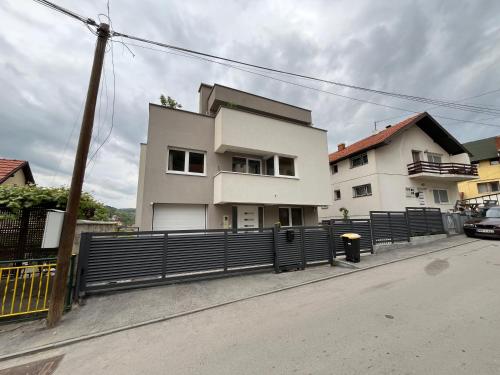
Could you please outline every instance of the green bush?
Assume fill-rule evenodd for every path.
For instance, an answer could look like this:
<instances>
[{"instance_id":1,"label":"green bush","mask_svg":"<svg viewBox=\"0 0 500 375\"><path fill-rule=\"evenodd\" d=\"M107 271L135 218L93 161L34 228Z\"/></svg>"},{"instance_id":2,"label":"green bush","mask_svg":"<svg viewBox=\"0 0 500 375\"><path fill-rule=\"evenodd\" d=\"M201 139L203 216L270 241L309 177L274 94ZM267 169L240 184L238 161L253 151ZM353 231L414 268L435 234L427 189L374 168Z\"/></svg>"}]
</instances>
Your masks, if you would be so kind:
<instances>
[{"instance_id":1,"label":"green bush","mask_svg":"<svg viewBox=\"0 0 500 375\"><path fill-rule=\"evenodd\" d=\"M35 185L28 185L24 186L0 186L0 207L8 207L12 213L17 215L23 208L36 207L65 210L69 193L69 189L64 187L55 188L39 187ZM81 199L78 216L79 219L99 220L106 220L109 218L108 211L103 204L94 199L91 194L83 191Z\"/></svg>"}]
</instances>

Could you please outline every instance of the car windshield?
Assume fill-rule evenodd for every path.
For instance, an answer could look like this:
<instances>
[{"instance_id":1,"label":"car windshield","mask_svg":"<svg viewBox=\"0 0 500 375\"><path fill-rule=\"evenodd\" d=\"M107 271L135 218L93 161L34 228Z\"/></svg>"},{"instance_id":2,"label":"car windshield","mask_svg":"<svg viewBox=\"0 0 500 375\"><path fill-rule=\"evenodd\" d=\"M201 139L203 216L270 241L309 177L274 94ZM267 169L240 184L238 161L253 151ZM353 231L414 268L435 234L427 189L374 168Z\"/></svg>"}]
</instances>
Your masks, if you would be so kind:
<instances>
[{"instance_id":1,"label":"car windshield","mask_svg":"<svg viewBox=\"0 0 500 375\"><path fill-rule=\"evenodd\" d=\"M486 217L491 218L500 218L500 207L494 207L489 209L488 209L486 213Z\"/></svg>"}]
</instances>

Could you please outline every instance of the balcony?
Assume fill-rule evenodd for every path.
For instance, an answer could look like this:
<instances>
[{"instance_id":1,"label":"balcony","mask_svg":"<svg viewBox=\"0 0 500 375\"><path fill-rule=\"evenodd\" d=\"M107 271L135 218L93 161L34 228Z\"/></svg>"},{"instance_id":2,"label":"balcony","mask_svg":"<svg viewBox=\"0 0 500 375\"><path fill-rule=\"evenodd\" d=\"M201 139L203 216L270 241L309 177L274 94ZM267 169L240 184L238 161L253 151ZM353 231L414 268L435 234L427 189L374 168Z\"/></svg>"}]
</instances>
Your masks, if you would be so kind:
<instances>
[{"instance_id":1,"label":"balcony","mask_svg":"<svg viewBox=\"0 0 500 375\"><path fill-rule=\"evenodd\" d=\"M423 161L419 161L407 165L408 169L408 174L410 178L417 179L437 180L446 181L462 181L475 179L478 177L477 166L472 164L452 163L439 163Z\"/></svg>"},{"instance_id":2,"label":"balcony","mask_svg":"<svg viewBox=\"0 0 500 375\"><path fill-rule=\"evenodd\" d=\"M301 179L294 177L273 176L242 173L225 171L219 171L214 178L214 204L237 203L243 204L296 205L316 205L314 206L329 204L328 190L308 184L305 184Z\"/></svg>"}]
</instances>

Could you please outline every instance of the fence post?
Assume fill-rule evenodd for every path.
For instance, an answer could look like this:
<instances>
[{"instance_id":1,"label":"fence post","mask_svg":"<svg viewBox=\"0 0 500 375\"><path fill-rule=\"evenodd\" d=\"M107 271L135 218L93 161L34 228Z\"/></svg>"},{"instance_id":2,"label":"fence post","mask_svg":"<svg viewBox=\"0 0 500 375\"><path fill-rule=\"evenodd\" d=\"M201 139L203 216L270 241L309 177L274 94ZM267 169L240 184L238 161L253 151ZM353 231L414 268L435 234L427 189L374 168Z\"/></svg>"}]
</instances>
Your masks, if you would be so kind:
<instances>
[{"instance_id":1,"label":"fence post","mask_svg":"<svg viewBox=\"0 0 500 375\"><path fill-rule=\"evenodd\" d=\"M392 217L390 212L387 212L389 227L391 235L391 243L392 243L396 242L394 240L394 233L392 227Z\"/></svg>"},{"instance_id":2,"label":"fence post","mask_svg":"<svg viewBox=\"0 0 500 375\"><path fill-rule=\"evenodd\" d=\"M335 253L335 249L333 235L333 223L331 220L327 228L328 237L329 255L329 262L332 267L334 264Z\"/></svg>"},{"instance_id":3,"label":"fence post","mask_svg":"<svg viewBox=\"0 0 500 375\"><path fill-rule=\"evenodd\" d=\"M228 229L224 230L224 272L227 272L228 266Z\"/></svg>"},{"instance_id":4,"label":"fence post","mask_svg":"<svg viewBox=\"0 0 500 375\"><path fill-rule=\"evenodd\" d=\"M301 245L300 243L301 249L302 261L302 265L301 269L304 270L306 267L306 260L305 241L305 231L303 227L300 227L299 231L301 239Z\"/></svg>"},{"instance_id":5,"label":"fence post","mask_svg":"<svg viewBox=\"0 0 500 375\"><path fill-rule=\"evenodd\" d=\"M162 264L162 279L166 278L167 257L168 247L168 232L165 232L164 234L163 245Z\"/></svg>"},{"instance_id":6,"label":"fence post","mask_svg":"<svg viewBox=\"0 0 500 375\"><path fill-rule=\"evenodd\" d=\"M29 208L23 208L21 212L20 227L18 241L17 252L16 259L25 259L25 254L28 235L29 226L30 210Z\"/></svg>"},{"instance_id":7,"label":"fence post","mask_svg":"<svg viewBox=\"0 0 500 375\"><path fill-rule=\"evenodd\" d=\"M77 266L76 293L75 298L84 297L85 293L86 283L86 276L88 265L88 259L90 250L91 240L92 233L85 232L81 233L80 242L80 246L79 250Z\"/></svg>"},{"instance_id":8,"label":"fence post","mask_svg":"<svg viewBox=\"0 0 500 375\"><path fill-rule=\"evenodd\" d=\"M275 224L273 228L273 238L274 256L275 254L274 261L274 268L276 273L279 273L280 271L279 257L278 238L280 227L278 224Z\"/></svg>"},{"instance_id":9,"label":"fence post","mask_svg":"<svg viewBox=\"0 0 500 375\"><path fill-rule=\"evenodd\" d=\"M407 232L407 241L410 242L410 238L412 233L410 216L409 211L407 206L406 209L404 213L406 222Z\"/></svg>"}]
</instances>

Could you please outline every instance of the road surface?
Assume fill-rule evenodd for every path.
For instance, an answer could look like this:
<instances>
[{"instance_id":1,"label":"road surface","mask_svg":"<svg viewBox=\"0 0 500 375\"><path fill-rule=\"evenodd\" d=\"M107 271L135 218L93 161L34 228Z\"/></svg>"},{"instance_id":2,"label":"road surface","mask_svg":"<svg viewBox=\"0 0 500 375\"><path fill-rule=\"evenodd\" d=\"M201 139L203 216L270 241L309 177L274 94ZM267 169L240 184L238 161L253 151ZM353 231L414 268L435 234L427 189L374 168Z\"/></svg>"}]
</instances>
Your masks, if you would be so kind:
<instances>
[{"instance_id":1,"label":"road surface","mask_svg":"<svg viewBox=\"0 0 500 375\"><path fill-rule=\"evenodd\" d=\"M2 368L60 355L64 355L54 374L367 374L500 374L500 241L479 241L444 251L261 297L152 325L123 332L0 364Z\"/></svg>"}]
</instances>

